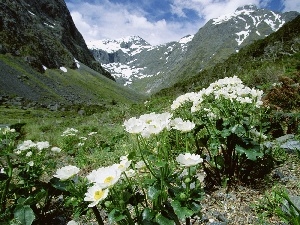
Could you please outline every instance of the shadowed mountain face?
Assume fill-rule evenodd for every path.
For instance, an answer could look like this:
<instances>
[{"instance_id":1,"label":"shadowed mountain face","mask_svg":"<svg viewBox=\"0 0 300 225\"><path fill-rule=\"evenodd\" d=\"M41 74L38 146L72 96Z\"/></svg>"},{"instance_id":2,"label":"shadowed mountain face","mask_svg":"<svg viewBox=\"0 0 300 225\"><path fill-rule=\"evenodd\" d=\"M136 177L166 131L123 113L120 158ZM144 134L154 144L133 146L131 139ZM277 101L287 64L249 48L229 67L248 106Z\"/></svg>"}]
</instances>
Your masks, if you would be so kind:
<instances>
[{"instance_id":1,"label":"shadowed mountain face","mask_svg":"<svg viewBox=\"0 0 300 225\"><path fill-rule=\"evenodd\" d=\"M29 64L40 72L44 72L44 68L59 68L63 66L71 68L76 68L76 60L77 60L95 70L105 76L113 80L115 79L106 71L101 67L100 63L96 61L88 49L82 36L75 26L64 0L3 0L0 4L0 38L1 36L0 51L1 54L10 53L16 56L22 56Z\"/></svg>"},{"instance_id":2,"label":"shadowed mountain face","mask_svg":"<svg viewBox=\"0 0 300 225\"><path fill-rule=\"evenodd\" d=\"M52 105L72 105L107 104L121 102L133 102L138 101L143 98L133 91L118 84L108 71L107 72L95 58L88 48L82 36L77 29L64 1L62 0L0 0L0 105L15 105L24 107L37 106L48 107Z\"/></svg>"}]
</instances>

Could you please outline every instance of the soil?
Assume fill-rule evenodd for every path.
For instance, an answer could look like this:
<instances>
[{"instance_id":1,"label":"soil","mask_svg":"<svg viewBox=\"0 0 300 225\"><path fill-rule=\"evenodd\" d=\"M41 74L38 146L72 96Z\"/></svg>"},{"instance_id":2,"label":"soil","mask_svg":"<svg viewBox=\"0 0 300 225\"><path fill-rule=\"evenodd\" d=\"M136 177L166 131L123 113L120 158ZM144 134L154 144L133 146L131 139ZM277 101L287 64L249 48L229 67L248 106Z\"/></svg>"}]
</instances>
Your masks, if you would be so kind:
<instances>
[{"instance_id":1,"label":"soil","mask_svg":"<svg viewBox=\"0 0 300 225\"><path fill-rule=\"evenodd\" d=\"M265 202L266 194L270 194L272 192L272 188L276 185L286 189L290 196L298 196L300 192L300 160L296 154L289 154L286 161L282 164L273 169L271 173L267 177L262 180L258 180L257 182L250 185L245 185L241 184L236 186L235 188L229 191L224 187L220 187L211 193L206 195L203 201L203 209L202 207L203 216L201 220L194 220L193 224L198 225L202 224L209 225L236 225L265 224L263 225L272 224L280 225L287 224L275 215L271 215L263 218L259 218L259 212L255 210L256 206ZM264 212L260 211L260 215Z\"/></svg>"}]
</instances>

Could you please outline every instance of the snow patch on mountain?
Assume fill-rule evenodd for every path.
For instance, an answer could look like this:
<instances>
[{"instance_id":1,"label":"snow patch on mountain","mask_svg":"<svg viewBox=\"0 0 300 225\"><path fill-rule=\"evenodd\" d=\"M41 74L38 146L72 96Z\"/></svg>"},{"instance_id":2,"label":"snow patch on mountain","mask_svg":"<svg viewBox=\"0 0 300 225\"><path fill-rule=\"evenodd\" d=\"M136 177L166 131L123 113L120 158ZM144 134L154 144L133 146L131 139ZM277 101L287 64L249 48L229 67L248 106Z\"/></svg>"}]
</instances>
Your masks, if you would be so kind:
<instances>
[{"instance_id":1,"label":"snow patch on mountain","mask_svg":"<svg viewBox=\"0 0 300 225\"><path fill-rule=\"evenodd\" d=\"M99 51L102 53L97 55L109 58L102 62L101 63L102 65L107 71L109 71L116 80L126 86L130 86L134 80L155 76L159 74L154 70L156 72L150 72L153 70L147 68L140 65L142 63L143 65L143 58L146 53L154 56L152 57L158 57L164 64L168 63L173 52L179 49L181 52L185 52L188 44L193 39L194 35L187 35L179 40L178 42L173 42L159 45L155 46L151 46L148 42L137 36L130 36L118 39L112 40L104 39L106 40L91 41L87 43L88 49L95 51ZM123 59L120 61L121 57Z\"/></svg>"},{"instance_id":2,"label":"snow patch on mountain","mask_svg":"<svg viewBox=\"0 0 300 225\"><path fill-rule=\"evenodd\" d=\"M239 37L235 39L238 43L238 45L241 45L245 39L249 36L250 32L250 30L246 30L244 31L243 31L236 33L238 36Z\"/></svg>"},{"instance_id":3,"label":"snow patch on mountain","mask_svg":"<svg viewBox=\"0 0 300 225\"><path fill-rule=\"evenodd\" d=\"M120 50L125 53L132 56L137 54L144 50L145 49L152 49L152 46L147 42L138 36L128 36L126 37L113 40L108 39L91 41L87 42L87 45L89 49L93 49L97 50L99 49L107 52L108 53L112 53L116 52Z\"/></svg>"},{"instance_id":4,"label":"snow patch on mountain","mask_svg":"<svg viewBox=\"0 0 300 225\"><path fill-rule=\"evenodd\" d=\"M231 14L227 14L214 19L213 20L213 24L216 25L220 24L224 22L228 21L233 18L238 17L242 15L250 15L250 13L255 11L256 9L257 11L257 7L253 5L249 5L244 7L239 7L235 12Z\"/></svg>"}]
</instances>

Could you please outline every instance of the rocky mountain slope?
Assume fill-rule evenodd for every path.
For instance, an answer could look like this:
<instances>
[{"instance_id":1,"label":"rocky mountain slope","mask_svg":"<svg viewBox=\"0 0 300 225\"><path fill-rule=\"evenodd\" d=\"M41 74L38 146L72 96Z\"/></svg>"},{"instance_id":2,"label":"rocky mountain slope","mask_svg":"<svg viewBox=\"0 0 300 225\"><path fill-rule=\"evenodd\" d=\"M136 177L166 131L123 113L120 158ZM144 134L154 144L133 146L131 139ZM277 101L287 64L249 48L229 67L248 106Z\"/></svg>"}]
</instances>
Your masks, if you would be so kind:
<instances>
[{"instance_id":1,"label":"rocky mountain slope","mask_svg":"<svg viewBox=\"0 0 300 225\"><path fill-rule=\"evenodd\" d=\"M40 105L47 106L55 104L98 104L114 102L129 102L140 100L141 96L117 83L110 73L106 71L94 57L88 48L82 36L77 29L67 8L64 0L5 0L0 2L0 104L6 104L27 105Z\"/></svg>"},{"instance_id":2,"label":"rocky mountain slope","mask_svg":"<svg viewBox=\"0 0 300 225\"><path fill-rule=\"evenodd\" d=\"M258 9L256 6L250 5L238 8L233 14L223 16L210 20L194 35L182 38L180 41L157 46L151 46L144 40L138 37L129 37L117 40L105 40L91 43L87 43L89 48L97 60L115 77L117 81L132 88L149 94L154 93L161 89L172 85L179 81L195 75L200 71L226 59L232 54L237 52L243 47L258 39L262 39L279 29L282 25L296 17L300 13L296 12L278 13L263 9Z\"/></svg>"},{"instance_id":3,"label":"rocky mountain slope","mask_svg":"<svg viewBox=\"0 0 300 225\"><path fill-rule=\"evenodd\" d=\"M53 1L53 0L6 0L0 2L0 38L1 36L0 50L0 54L9 53L16 56L22 56L28 63L39 71L44 73L44 68L58 68L62 66L76 68L76 60L81 62L109 78L113 79L109 73L103 69L99 63L95 61L94 57L89 51L82 36L75 26L69 11L64 1L60 0Z\"/></svg>"},{"instance_id":4,"label":"rocky mountain slope","mask_svg":"<svg viewBox=\"0 0 300 225\"><path fill-rule=\"evenodd\" d=\"M115 40L102 40L86 43L97 60L102 63L105 68L110 71L117 81L118 82L127 86L131 86L137 84L141 79L155 77L170 67L174 66L178 63L180 63L180 56L186 52L188 42L192 41L193 35L186 36L177 42L172 42L156 46L151 46L148 42L137 36L131 36ZM150 93L152 91L147 89L146 93Z\"/></svg>"}]
</instances>

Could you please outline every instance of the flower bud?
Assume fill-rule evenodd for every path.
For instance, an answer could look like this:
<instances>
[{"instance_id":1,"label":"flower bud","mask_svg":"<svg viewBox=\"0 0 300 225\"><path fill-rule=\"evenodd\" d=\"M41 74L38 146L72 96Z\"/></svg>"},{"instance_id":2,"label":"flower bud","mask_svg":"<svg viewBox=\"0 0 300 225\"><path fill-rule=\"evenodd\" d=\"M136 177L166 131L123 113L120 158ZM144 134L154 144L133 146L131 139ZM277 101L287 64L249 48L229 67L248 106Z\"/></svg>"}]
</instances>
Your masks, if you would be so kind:
<instances>
[{"instance_id":1,"label":"flower bud","mask_svg":"<svg viewBox=\"0 0 300 225\"><path fill-rule=\"evenodd\" d=\"M106 206L104 207L110 207L112 203L111 201L105 201L104 205Z\"/></svg>"},{"instance_id":2,"label":"flower bud","mask_svg":"<svg viewBox=\"0 0 300 225\"><path fill-rule=\"evenodd\" d=\"M189 178L187 178L183 181L187 184L191 182L191 179Z\"/></svg>"},{"instance_id":3,"label":"flower bud","mask_svg":"<svg viewBox=\"0 0 300 225\"><path fill-rule=\"evenodd\" d=\"M187 196L186 195L185 193L180 193L179 197L180 197L181 200L185 200Z\"/></svg>"}]
</instances>

